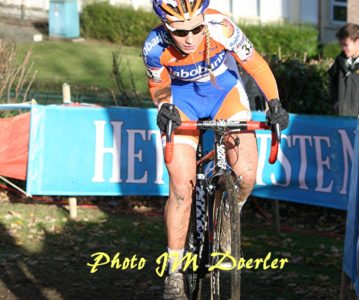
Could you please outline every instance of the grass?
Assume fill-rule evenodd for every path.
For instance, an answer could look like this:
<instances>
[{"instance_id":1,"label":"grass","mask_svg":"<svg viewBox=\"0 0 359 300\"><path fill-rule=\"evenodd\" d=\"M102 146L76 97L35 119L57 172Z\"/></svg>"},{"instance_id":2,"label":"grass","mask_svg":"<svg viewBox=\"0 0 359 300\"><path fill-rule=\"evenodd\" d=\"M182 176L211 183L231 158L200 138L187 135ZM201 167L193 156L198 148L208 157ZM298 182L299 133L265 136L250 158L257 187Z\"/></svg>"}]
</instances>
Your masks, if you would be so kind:
<instances>
[{"instance_id":1,"label":"grass","mask_svg":"<svg viewBox=\"0 0 359 300\"><path fill-rule=\"evenodd\" d=\"M136 88L139 93L143 94L147 94L147 83L145 75L145 70L141 55L141 49L125 47L120 48L113 44L92 41L75 43L56 41L45 41L41 43L25 43L17 45L23 53L31 48L33 52L31 58L34 64L34 70L38 70L38 74L34 83L34 89L38 91L46 91L50 89L52 91L61 92L62 84L66 82L72 86L74 91L84 94L99 90L109 92L109 89L114 89L114 82L111 77L112 65L112 53L117 52L119 53L121 61L120 67L125 86L132 90L130 77L132 72L134 79Z\"/></svg>"},{"instance_id":2,"label":"grass","mask_svg":"<svg viewBox=\"0 0 359 300\"><path fill-rule=\"evenodd\" d=\"M165 251L165 230L159 208L155 210L155 216L151 215L111 209L107 206L94 206L90 208L79 208L78 219L75 221L70 219L65 208L61 206L37 204L1 203L0 211L0 299L10 295L20 299L160 299L162 295L163 278L158 277L155 270L158 265L155 260ZM332 216L341 227L340 232L332 236L309 232L307 226L313 226L318 221L318 217L310 221L302 219L305 214L296 214L296 229L302 227L302 231L275 234L268 223L255 212L250 204L244 213L242 230L243 254L245 258L264 258L270 251L275 258L288 258L289 262L282 270L242 270L242 299L338 299L339 291L342 259L343 239L342 229L345 223L345 213L333 211L326 218L327 225L333 222ZM132 259L136 254L137 263L142 256L147 262L141 271L136 266L124 270L108 263L100 267L92 275L88 263L93 264L95 259L91 255L98 252L107 253L111 261L118 252L121 266L125 258ZM325 215L322 208L314 208L319 215ZM283 222L288 224L286 217L283 212ZM306 216L312 216L307 210Z\"/></svg>"},{"instance_id":3,"label":"grass","mask_svg":"<svg viewBox=\"0 0 359 300\"><path fill-rule=\"evenodd\" d=\"M100 299L120 299L130 293L135 296L134 286L142 285L147 291L141 291L141 295L148 293L155 287L160 291L161 285L161 279L154 276L154 268L149 267L151 259L164 251L164 232L162 223L159 217L143 218L139 216L124 216L104 212L101 208L79 209L79 216L76 222L69 219L66 211L61 207L42 205L9 204L2 204L0 210L0 233L2 237L0 244L0 299L9 294L21 299ZM99 268L96 273L90 275L90 268L86 263L93 263L92 253L105 252L112 258L119 251L122 264L125 256L131 257L135 254L139 257L144 257L148 261L146 268L143 272L136 270L118 270L109 266Z\"/></svg>"},{"instance_id":4,"label":"grass","mask_svg":"<svg viewBox=\"0 0 359 300\"><path fill-rule=\"evenodd\" d=\"M315 236L305 236L299 233L287 233L277 236L271 232L264 234L263 230L250 231L250 235L244 238L254 243L252 247L248 248L247 255L263 257L270 250L273 256L278 258L283 257L288 258L289 262L283 270L255 271L246 270L243 275L244 281L249 283L243 284L244 288L249 294L256 293L256 297L246 299L264 299L271 289L286 286L287 290L287 295L282 299L337 299L339 292L343 241L340 239L327 238ZM259 286L263 287L259 289L255 287Z\"/></svg>"}]
</instances>

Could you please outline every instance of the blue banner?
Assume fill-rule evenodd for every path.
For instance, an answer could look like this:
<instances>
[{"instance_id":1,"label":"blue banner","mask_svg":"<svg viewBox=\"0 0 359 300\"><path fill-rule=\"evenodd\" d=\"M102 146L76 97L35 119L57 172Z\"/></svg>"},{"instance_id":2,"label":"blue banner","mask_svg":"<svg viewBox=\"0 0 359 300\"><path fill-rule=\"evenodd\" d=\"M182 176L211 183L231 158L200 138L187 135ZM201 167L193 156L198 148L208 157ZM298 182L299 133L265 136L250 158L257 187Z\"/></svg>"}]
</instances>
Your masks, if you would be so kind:
<instances>
[{"instance_id":1,"label":"blue banner","mask_svg":"<svg viewBox=\"0 0 359 300\"><path fill-rule=\"evenodd\" d=\"M32 110L27 185L27 193L38 195L168 195L168 177L163 161L163 156L159 132L156 125L156 109L82 107L66 106L38 106L32 106ZM278 162L274 165L269 165L267 161L270 145L270 132L259 131L257 135L259 154L259 164L257 174L257 183L253 194L257 196L342 209L346 209L350 182L350 174L354 153L354 134L357 118L292 115L290 117L290 127L283 132L283 138ZM255 120L265 120L264 113L254 113ZM206 144L212 144L207 139Z\"/></svg>"},{"instance_id":2,"label":"blue banner","mask_svg":"<svg viewBox=\"0 0 359 300\"><path fill-rule=\"evenodd\" d=\"M356 125L356 117L311 116L290 114L290 126L283 132L278 161L273 165L268 164L267 160L270 143L270 134L258 132L257 138L259 153L259 163L257 173L257 183L253 194L257 196L272 199L286 200L346 210L347 205L351 168L354 155L354 137ZM263 119L263 116L255 114L254 119Z\"/></svg>"},{"instance_id":3,"label":"blue banner","mask_svg":"<svg viewBox=\"0 0 359 300\"><path fill-rule=\"evenodd\" d=\"M31 194L47 195L168 195L168 176L165 170L160 135L156 123L156 111L152 109L120 108L81 107L67 106L39 106L33 106L31 113L30 143L27 182L27 192Z\"/></svg>"},{"instance_id":4,"label":"blue banner","mask_svg":"<svg viewBox=\"0 0 359 300\"><path fill-rule=\"evenodd\" d=\"M347 215L346 232L345 239L344 254L343 269L345 273L349 276L354 284L357 295L359 296L359 187L359 120L358 118L356 133L354 152L354 157L355 159L353 163L349 196Z\"/></svg>"}]
</instances>

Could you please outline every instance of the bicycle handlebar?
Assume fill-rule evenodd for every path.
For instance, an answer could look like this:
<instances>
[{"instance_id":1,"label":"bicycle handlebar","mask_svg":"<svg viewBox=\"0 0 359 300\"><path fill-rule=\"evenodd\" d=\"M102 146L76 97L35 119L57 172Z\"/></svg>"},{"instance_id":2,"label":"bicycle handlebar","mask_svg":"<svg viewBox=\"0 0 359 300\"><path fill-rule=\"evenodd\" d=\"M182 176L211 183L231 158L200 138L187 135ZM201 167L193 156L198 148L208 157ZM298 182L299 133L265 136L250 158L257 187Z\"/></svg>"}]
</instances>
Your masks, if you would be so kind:
<instances>
[{"instance_id":1,"label":"bicycle handlebar","mask_svg":"<svg viewBox=\"0 0 359 300\"><path fill-rule=\"evenodd\" d=\"M229 130L227 131L236 130L247 130L251 131L258 130L266 130L271 129L269 125L265 122L253 121L241 121L211 120L205 120L203 121L183 121L181 125L177 129L182 131L205 130ZM271 148L269 158L268 160L270 164L274 164L276 162L278 153L279 145L281 138L281 132L279 126L274 126L272 133ZM171 162L173 157L173 124L170 120L167 125L166 132L166 141L165 156L165 160L167 164Z\"/></svg>"}]
</instances>

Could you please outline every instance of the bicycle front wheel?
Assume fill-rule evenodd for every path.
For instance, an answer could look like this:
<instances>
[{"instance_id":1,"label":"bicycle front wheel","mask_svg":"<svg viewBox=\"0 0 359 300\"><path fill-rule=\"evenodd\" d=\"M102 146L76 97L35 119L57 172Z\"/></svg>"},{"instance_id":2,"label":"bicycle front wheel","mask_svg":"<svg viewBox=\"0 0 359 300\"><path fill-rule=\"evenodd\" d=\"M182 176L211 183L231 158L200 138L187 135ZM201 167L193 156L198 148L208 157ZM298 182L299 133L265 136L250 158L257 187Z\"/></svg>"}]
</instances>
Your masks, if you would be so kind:
<instances>
[{"instance_id":1,"label":"bicycle front wheel","mask_svg":"<svg viewBox=\"0 0 359 300\"><path fill-rule=\"evenodd\" d=\"M208 238L206 237L208 233L206 222L206 195L204 183L197 180L196 192L194 195L191 210L191 215L188 232L187 243L187 251L188 251L197 256L198 262L198 269L194 270L192 266L188 269L186 271L188 286L188 296L189 300L200 300L202 296L202 286L204 278L207 272L207 266L209 254L208 253Z\"/></svg>"},{"instance_id":2,"label":"bicycle front wheel","mask_svg":"<svg viewBox=\"0 0 359 300\"><path fill-rule=\"evenodd\" d=\"M237 187L231 175L226 173L221 177L221 192L219 198L216 202L214 210L214 231L213 252L221 253L230 252L230 255L237 261L239 261L241 254L240 218L240 211L238 203L238 192ZM228 260L221 263L220 267L214 269L211 273L211 299L217 300L220 299L225 299L240 300L240 270L230 262ZM219 257L215 256L212 262L212 266L218 266L219 262Z\"/></svg>"}]
</instances>

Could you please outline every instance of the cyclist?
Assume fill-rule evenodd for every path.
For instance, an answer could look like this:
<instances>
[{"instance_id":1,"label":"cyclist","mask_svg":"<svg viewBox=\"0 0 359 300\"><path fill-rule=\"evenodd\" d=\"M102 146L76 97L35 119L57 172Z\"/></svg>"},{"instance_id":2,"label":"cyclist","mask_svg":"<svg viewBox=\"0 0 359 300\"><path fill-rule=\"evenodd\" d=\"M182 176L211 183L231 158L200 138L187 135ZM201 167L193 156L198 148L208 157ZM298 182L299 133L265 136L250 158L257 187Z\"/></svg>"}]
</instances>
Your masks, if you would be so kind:
<instances>
[{"instance_id":1,"label":"cyclist","mask_svg":"<svg viewBox=\"0 0 359 300\"><path fill-rule=\"evenodd\" d=\"M281 105L275 79L269 67L262 57L256 52L251 43L239 28L228 18L219 12L208 8L210 0L153 0L153 9L161 20L161 24L150 32L144 44L143 55L147 71L149 90L154 103L158 107L157 124L161 131L165 132L168 121L172 120L176 129L183 120L195 120L202 118L237 120L251 120L251 114L248 100L236 65L236 61L252 76L268 101L269 108L267 115L269 123L273 125L279 123L282 130L288 126L288 115ZM180 260L183 256L189 221L193 189L195 185L196 163L196 149L198 141L198 132L182 133L177 130L174 139L175 145L172 162L167 164L170 181L170 192L164 215L167 232L168 251L171 257L177 255ZM239 146L231 137L226 142L228 161L235 173L242 177L239 201L245 202L255 183L258 156L255 133L251 132L241 133ZM184 277L180 267L173 269L173 259L169 259L168 274L165 280L164 299L187 299L185 291ZM170 110L171 103L175 106L175 110Z\"/></svg>"}]
</instances>

